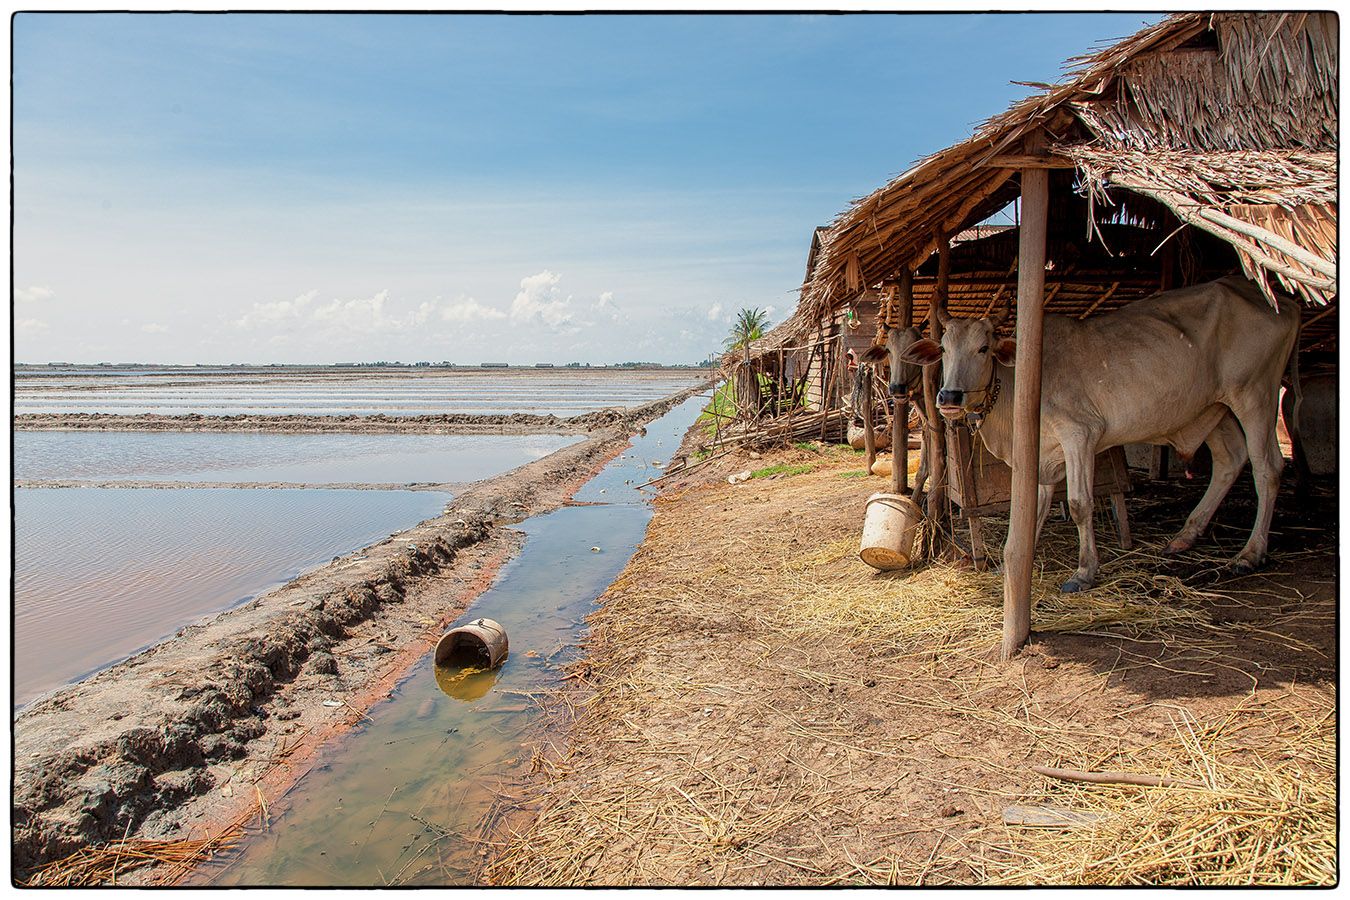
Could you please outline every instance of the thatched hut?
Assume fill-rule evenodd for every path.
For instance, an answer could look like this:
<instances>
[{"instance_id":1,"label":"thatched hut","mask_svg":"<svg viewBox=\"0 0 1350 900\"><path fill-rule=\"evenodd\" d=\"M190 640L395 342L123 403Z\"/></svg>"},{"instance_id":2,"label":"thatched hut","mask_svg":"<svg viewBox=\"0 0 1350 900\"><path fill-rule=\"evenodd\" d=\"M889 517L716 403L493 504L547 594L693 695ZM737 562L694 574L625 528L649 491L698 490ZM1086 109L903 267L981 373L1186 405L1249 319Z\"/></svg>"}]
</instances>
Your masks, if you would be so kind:
<instances>
[{"instance_id":1,"label":"thatched hut","mask_svg":"<svg viewBox=\"0 0 1350 900\"><path fill-rule=\"evenodd\" d=\"M1336 354L1336 210L1338 75L1337 22L1333 13L1185 13L1174 15L1108 48L1075 60L1071 76L990 119L969 139L929 156L840 215L822 237L797 310L784 327L791 336L808 337L867 292L889 292L904 319L927 320L935 338L941 333L934 307L945 305L955 314L978 315L1015 300L1019 377L1014 404L1020 421L1037 422L1039 415L1027 398L1039 395L1041 317L1046 310L1084 317L1104 312L1149 294L1240 269L1270 297L1277 286L1320 309L1304 317L1302 351ZM1005 653L1013 653L1028 636L1038 426L1020 431L1014 453L1009 539L1005 554ZM953 245L952 237L986 220L1018 201L1019 228ZM941 431L932 434L934 459L941 459Z\"/></svg>"}]
</instances>

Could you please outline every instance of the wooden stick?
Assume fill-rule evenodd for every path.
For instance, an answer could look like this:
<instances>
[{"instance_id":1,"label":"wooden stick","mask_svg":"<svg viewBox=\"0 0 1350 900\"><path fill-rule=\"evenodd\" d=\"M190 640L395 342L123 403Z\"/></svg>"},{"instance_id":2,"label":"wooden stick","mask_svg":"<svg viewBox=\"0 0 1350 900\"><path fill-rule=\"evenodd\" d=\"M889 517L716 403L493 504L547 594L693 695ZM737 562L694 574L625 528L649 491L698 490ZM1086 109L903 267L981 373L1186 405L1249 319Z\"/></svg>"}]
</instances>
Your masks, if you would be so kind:
<instances>
[{"instance_id":1,"label":"wooden stick","mask_svg":"<svg viewBox=\"0 0 1350 900\"><path fill-rule=\"evenodd\" d=\"M1035 542L1039 465L1043 306L1049 189L1049 175L1046 169L1027 169L1022 172L1022 214L1020 222L1016 336L1011 495L1008 538L1005 545L1004 620L1001 659L1010 660L1028 639L1030 632L1031 581ZM1038 152L1045 139L1039 131L1027 140L1028 152Z\"/></svg>"},{"instance_id":2,"label":"wooden stick","mask_svg":"<svg viewBox=\"0 0 1350 900\"><path fill-rule=\"evenodd\" d=\"M1334 279L1337 274L1335 263L1330 262L1269 230L1208 207L1202 207L1197 211L1200 216L1214 223L1250 237L1286 255L1313 270Z\"/></svg>"},{"instance_id":3,"label":"wooden stick","mask_svg":"<svg viewBox=\"0 0 1350 900\"><path fill-rule=\"evenodd\" d=\"M1102 784L1120 784L1156 787L1173 787L1180 786L1204 789L1206 785L1198 782L1175 779L1167 777L1116 771L1091 772L1079 770L1063 769L1041 766L1032 766L1031 770L1036 773L1048 777L1066 781Z\"/></svg>"},{"instance_id":4,"label":"wooden stick","mask_svg":"<svg viewBox=\"0 0 1350 900\"><path fill-rule=\"evenodd\" d=\"M862 408L860 412L863 418L864 426L864 440L866 468L869 474L877 456L876 442L873 418L873 387L871 379L870 373L862 401Z\"/></svg>"},{"instance_id":5,"label":"wooden stick","mask_svg":"<svg viewBox=\"0 0 1350 900\"><path fill-rule=\"evenodd\" d=\"M908 462L909 458L908 433L909 399L906 395L893 397L892 430L892 494L910 493ZM913 273L907 266L902 273L898 287L899 305L897 326L902 330L909 328L912 323L913 301Z\"/></svg>"},{"instance_id":6,"label":"wooden stick","mask_svg":"<svg viewBox=\"0 0 1350 900\"><path fill-rule=\"evenodd\" d=\"M1334 278L1322 278L1297 270L1274 259L1252 240L1187 208L1194 202L1177 193L1153 188L1125 179L1113 178L1112 183L1152 198L1169 206L1178 217L1189 224L1206 231L1235 246L1239 251L1247 254L1261 267L1315 289L1335 291L1337 282Z\"/></svg>"},{"instance_id":7,"label":"wooden stick","mask_svg":"<svg viewBox=\"0 0 1350 900\"><path fill-rule=\"evenodd\" d=\"M938 552L939 537L945 524L943 513L946 496L946 438L944 422L937 410L938 365L924 366L924 398L927 421L924 452L928 455L926 505L926 512L932 526L933 545L930 549L934 555ZM944 329L940 316L947 311L948 292L950 269L950 241L948 235L938 235L938 275L928 309L931 340L941 343Z\"/></svg>"}]
</instances>

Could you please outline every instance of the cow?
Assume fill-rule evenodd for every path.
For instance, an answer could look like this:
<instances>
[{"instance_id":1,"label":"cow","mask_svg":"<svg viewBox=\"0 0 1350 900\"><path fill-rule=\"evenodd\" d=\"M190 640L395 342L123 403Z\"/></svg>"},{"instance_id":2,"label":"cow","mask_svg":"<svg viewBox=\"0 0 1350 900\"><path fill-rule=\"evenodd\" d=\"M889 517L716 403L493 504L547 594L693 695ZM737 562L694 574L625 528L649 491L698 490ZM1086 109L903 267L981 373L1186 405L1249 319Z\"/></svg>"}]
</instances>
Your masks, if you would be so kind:
<instances>
[{"instance_id":1,"label":"cow","mask_svg":"<svg viewBox=\"0 0 1350 900\"><path fill-rule=\"evenodd\" d=\"M1193 547L1246 462L1250 459L1258 500L1255 522L1246 544L1229 565L1236 574L1250 573L1265 562L1269 528L1283 463L1275 431L1282 374L1295 346L1300 312L1292 298L1280 298L1277 312L1253 283L1237 275L1211 282L1160 293L1091 319L1045 316L1042 386L1037 539L1045 523L1057 482L1067 478L1069 509L1079 533L1078 568L1061 589L1068 594L1092 587L1099 569L1091 512L1096 453L1128 442L1171 445L1187 460L1205 443L1213 459L1209 488L1165 551L1175 555ZM998 318L959 319L940 313L946 328L941 344L928 339L911 343L898 358L917 365L943 364L942 386L936 397L941 415L952 421L972 413L982 416L979 434L992 455L1012 463L1015 340L996 336L1007 310Z\"/></svg>"},{"instance_id":2,"label":"cow","mask_svg":"<svg viewBox=\"0 0 1350 900\"><path fill-rule=\"evenodd\" d=\"M899 360L899 356L911 345L922 337L918 328L910 327L905 329L891 329L887 332L885 345L871 347L862 354L862 361L855 370L848 407L851 414L848 436L851 446L856 435L861 439L866 392L871 390L878 364L889 359L889 389L891 396L912 396L920 390L923 372L920 366ZM921 456L918 470L915 474L915 495L920 498L927 476L927 456ZM876 449L885 449L891 443L891 434L883 430L876 433Z\"/></svg>"}]
</instances>

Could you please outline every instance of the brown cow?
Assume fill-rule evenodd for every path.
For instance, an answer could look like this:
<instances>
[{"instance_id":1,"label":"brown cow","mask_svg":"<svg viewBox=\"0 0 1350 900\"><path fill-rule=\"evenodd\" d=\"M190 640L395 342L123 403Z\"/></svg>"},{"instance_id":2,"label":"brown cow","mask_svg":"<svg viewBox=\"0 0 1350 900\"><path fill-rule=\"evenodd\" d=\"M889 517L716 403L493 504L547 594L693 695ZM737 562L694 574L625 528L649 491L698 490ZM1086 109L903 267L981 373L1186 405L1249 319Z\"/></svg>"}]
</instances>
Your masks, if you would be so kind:
<instances>
[{"instance_id":1,"label":"brown cow","mask_svg":"<svg viewBox=\"0 0 1350 900\"><path fill-rule=\"evenodd\" d=\"M1092 516L1094 458L1099 451L1130 443L1166 444L1189 459L1203 442L1210 447L1213 462L1210 487L1166 551L1176 553L1192 548L1244 465L1250 458L1258 499L1257 515L1248 540L1230 566L1239 573L1251 572L1266 559L1269 527L1283 463L1275 431L1281 377L1297 336L1300 310L1292 300L1282 299L1277 313L1249 280L1234 276L1156 295L1087 320L1045 316L1037 536L1047 517L1056 483L1067 477L1070 511L1080 536L1079 566L1062 590L1072 592L1092 587L1098 571ZM900 358L921 365L943 361L943 383L937 399L941 414L952 420L973 412L984 414L979 434L992 454L1011 463L1014 340L996 338L997 320L943 317L947 328L940 346L930 339L913 343Z\"/></svg>"}]
</instances>

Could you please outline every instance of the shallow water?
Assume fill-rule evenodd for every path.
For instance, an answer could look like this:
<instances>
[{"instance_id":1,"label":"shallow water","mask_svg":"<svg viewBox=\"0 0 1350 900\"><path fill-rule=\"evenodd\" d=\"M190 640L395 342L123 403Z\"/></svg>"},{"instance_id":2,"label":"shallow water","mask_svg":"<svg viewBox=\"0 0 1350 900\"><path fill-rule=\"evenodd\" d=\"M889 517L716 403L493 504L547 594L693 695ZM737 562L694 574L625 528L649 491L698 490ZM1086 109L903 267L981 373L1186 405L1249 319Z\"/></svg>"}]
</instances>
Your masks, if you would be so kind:
<instances>
[{"instance_id":1,"label":"shallow water","mask_svg":"<svg viewBox=\"0 0 1350 900\"><path fill-rule=\"evenodd\" d=\"M422 371L397 374L333 369L310 373L254 371L228 374L191 372L42 376L22 371L15 376L15 413L97 412L127 414L210 414L409 415L451 413L507 414L526 413L571 416L611 406L633 406L658 399L706 378L703 370L686 372L585 370L493 371Z\"/></svg>"},{"instance_id":2,"label":"shallow water","mask_svg":"<svg viewBox=\"0 0 1350 900\"><path fill-rule=\"evenodd\" d=\"M30 480L50 479L243 482L338 483L449 483L481 480L541 458L582 438L562 435L488 436L434 435L262 434L218 432L18 432L14 434L14 478Z\"/></svg>"},{"instance_id":3,"label":"shallow water","mask_svg":"<svg viewBox=\"0 0 1350 900\"><path fill-rule=\"evenodd\" d=\"M538 713L528 694L557 687L560 664L575 654L588 612L624 566L643 536L652 511L635 487L661 473L653 461L668 459L704 401L695 398L655 423L577 496L607 505L566 508L533 518L518 527L528 536L521 553L504 567L491 588L476 599L460 620L490 617L505 625L510 638L510 657L498 671L473 676L443 688L454 674L436 670L428 653L387 700L374 706L362 726L321 751L317 766L274 809L269 831L251 836L240 852L199 875L199 882L220 885L300 885L467 884L471 880L476 850L468 838L493 799L484 786L528 752Z\"/></svg>"},{"instance_id":4,"label":"shallow water","mask_svg":"<svg viewBox=\"0 0 1350 900\"><path fill-rule=\"evenodd\" d=\"M121 660L206 616L246 601L331 559L440 514L450 495L437 492L330 490L261 491L229 489L93 489L15 490L14 703L21 706L45 692Z\"/></svg>"}]
</instances>

